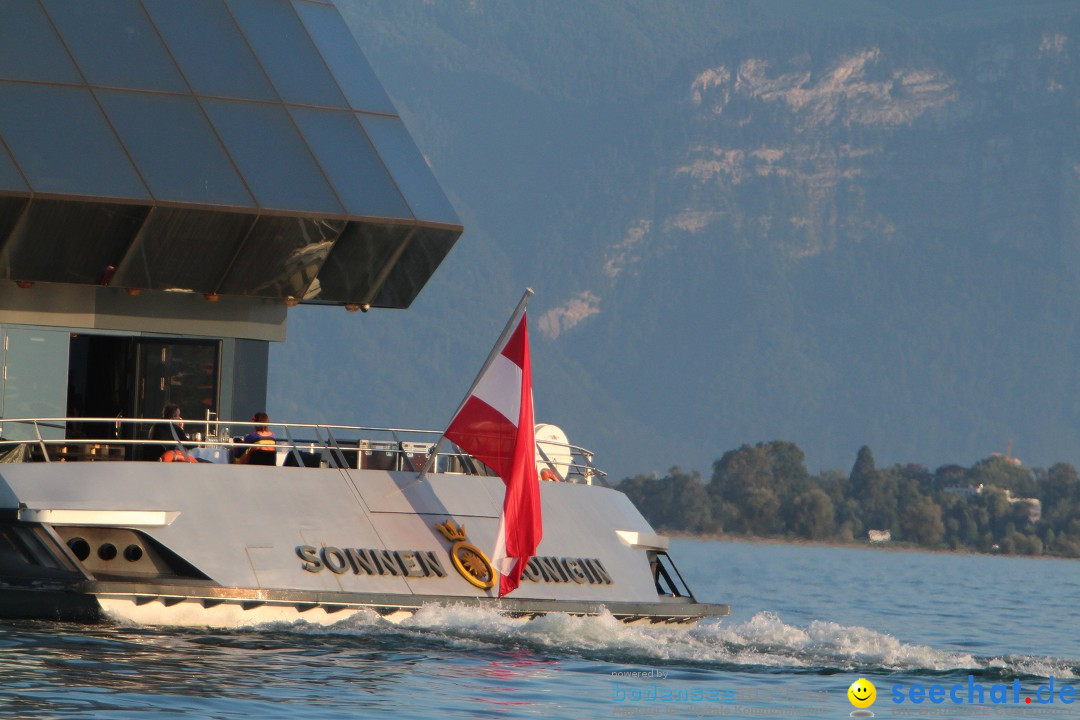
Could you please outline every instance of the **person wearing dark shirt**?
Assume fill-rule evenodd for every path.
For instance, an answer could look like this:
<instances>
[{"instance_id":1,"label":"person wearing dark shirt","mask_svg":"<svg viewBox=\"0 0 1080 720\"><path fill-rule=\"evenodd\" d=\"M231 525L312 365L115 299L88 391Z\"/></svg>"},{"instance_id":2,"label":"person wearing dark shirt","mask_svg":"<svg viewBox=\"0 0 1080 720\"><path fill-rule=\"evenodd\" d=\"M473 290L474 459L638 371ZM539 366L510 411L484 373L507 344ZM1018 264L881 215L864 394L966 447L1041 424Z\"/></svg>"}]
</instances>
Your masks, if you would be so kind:
<instances>
[{"instance_id":1,"label":"person wearing dark shirt","mask_svg":"<svg viewBox=\"0 0 1080 720\"><path fill-rule=\"evenodd\" d=\"M148 445L146 459L151 460L190 462L196 462L183 448L183 443L191 441L185 430L180 409L178 405L170 403L164 406L162 413L163 422L157 423L151 428L149 439L159 441L161 445Z\"/></svg>"}]
</instances>

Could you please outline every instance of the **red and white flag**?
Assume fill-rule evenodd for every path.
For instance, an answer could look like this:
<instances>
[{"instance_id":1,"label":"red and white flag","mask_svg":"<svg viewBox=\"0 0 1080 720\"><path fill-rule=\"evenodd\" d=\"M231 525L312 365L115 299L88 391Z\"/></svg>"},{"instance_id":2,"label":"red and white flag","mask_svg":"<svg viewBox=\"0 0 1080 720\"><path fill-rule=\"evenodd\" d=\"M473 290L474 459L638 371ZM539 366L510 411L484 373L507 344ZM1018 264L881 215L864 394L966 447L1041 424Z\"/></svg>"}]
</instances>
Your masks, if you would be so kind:
<instances>
[{"instance_id":1,"label":"red and white flag","mask_svg":"<svg viewBox=\"0 0 1080 720\"><path fill-rule=\"evenodd\" d=\"M480 377L473 391L451 422L445 434L448 439L495 471L506 485L499 535L492 562L500 574L499 597L504 596L518 586L523 570L542 539L542 526L539 483L536 471L534 425L530 359L526 319L524 315L503 348Z\"/></svg>"}]
</instances>

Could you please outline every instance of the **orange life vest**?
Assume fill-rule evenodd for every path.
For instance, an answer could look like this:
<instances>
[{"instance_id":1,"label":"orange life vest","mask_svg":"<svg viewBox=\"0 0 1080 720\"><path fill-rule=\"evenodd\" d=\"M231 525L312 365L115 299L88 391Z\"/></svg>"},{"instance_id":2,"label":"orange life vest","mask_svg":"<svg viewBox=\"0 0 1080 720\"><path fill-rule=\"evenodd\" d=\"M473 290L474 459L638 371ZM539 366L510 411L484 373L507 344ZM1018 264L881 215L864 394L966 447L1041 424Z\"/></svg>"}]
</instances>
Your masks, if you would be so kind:
<instances>
[{"instance_id":1,"label":"orange life vest","mask_svg":"<svg viewBox=\"0 0 1080 720\"><path fill-rule=\"evenodd\" d=\"M183 451L170 449L163 453L159 460L162 462L181 462L198 463L197 459Z\"/></svg>"}]
</instances>

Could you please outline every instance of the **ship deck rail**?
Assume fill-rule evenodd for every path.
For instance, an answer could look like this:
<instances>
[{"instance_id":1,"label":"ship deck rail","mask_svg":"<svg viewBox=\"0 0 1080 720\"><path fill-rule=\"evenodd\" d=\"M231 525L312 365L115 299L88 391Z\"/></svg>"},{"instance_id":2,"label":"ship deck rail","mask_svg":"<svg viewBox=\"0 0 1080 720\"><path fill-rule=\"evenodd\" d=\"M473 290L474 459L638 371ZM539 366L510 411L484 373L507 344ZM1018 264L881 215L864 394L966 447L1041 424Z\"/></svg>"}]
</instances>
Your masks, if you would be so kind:
<instances>
[{"instance_id":1,"label":"ship deck rail","mask_svg":"<svg viewBox=\"0 0 1080 720\"><path fill-rule=\"evenodd\" d=\"M45 462L162 461L154 452L167 445L175 451L173 457L191 462L237 463L250 448L259 461L248 464L398 471L421 473L442 434L438 431L409 428L223 420L218 419L186 420L182 426L191 438L185 440L174 433L172 442L150 438L152 427L173 424L161 419L78 417L0 418L0 462ZM583 484L606 484L605 473L593 464L593 452L580 446L546 440L537 442L537 467L542 479ZM429 472L474 475L494 475L490 468L448 443L450 450L439 452ZM275 435L273 462L262 461L270 455L264 443L243 443L243 438L257 426L268 426Z\"/></svg>"}]
</instances>

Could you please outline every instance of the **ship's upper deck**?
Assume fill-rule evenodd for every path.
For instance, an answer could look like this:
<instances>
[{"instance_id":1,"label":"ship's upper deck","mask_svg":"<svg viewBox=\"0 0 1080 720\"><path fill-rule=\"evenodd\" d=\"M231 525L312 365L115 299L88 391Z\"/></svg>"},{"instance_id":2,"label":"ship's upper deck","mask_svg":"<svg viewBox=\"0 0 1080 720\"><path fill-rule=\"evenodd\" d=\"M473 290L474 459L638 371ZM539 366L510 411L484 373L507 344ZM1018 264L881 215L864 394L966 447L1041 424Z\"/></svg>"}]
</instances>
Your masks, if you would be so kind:
<instances>
[{"instance_id":1,"label":"ship's upper deck","mask_svg":"<svg viewBox=\"0 0 1080 720\"><path fill-rule=\"evenodd\" d=\"M53 283L244 297L365 307L408 307L462 232L461 223L334 5L314 0L18 0L0 4L0 277L23 284Z\"/></svg>"}]
</instances>

